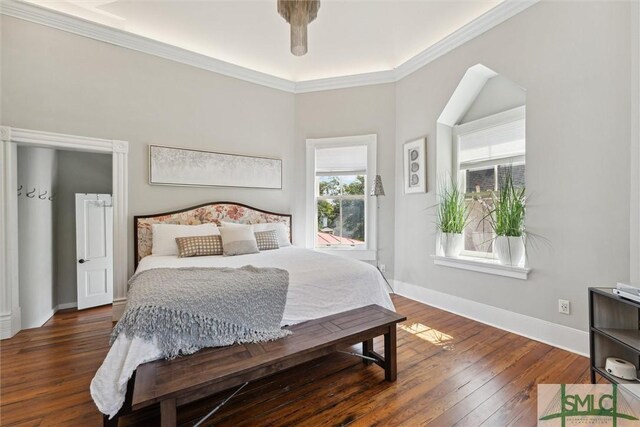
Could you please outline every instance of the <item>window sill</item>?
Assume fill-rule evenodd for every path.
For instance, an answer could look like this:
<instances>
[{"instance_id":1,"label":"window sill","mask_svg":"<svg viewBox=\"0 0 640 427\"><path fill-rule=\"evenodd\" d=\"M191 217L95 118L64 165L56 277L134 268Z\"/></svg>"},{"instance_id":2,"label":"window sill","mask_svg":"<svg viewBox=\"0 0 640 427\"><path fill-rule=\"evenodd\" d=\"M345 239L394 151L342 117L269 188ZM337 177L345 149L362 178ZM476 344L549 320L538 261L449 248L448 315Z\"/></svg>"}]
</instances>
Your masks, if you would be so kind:
<instances>
[{"instance_id":1,"label":"window sill","mask_svg":"<svg viewBox=\"0 0 640 427\"><path fill-rule=\"evenodd\" d=\"M502 276L514 278L522 280L527 280L528 275L531 270L529 268L521 267L512 267L499 264L499 261L492 259L485 259L463 256L456 258L434 255L434 264L448 267L461 269Z\"/></svg>"},{"instance_id":2,"label":"window sill","mask_svg":"<svg viewBox=\"0 0 640 427\"><path fill-rule=\"evenodd\" d=\"M372 250L349 248L315 248L314 250L319 252L356 259L364 261L376 261L376 251Z\"/></svg>"}]
</instances>

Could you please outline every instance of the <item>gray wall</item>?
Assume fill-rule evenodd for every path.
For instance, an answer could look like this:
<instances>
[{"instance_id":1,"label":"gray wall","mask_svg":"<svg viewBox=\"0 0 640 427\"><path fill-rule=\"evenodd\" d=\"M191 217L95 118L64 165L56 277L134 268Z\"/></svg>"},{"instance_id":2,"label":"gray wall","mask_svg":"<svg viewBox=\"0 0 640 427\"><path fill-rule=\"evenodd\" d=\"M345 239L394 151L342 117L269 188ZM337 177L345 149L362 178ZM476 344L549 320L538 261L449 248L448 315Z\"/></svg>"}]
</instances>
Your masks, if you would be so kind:
<instances>
[{"instance_id":1,"label":"gray wall","mask_svg":"<svg viewBox=\"0 0 640 427\"><path fill-rule=\"evenodd\" d=\"M104 154L81 152L58 150L57 155L57 188L54 206L55 212L55 237L56 291L57 304L77 303L76 268L76 234L75 193L95 193L112 194L112 155Z\"/></svg>"},{"instance_id":2,"label":"gray wall","mask_svg":"<svg viewBox=\"0 0 640 427\"><path fill-rule=\"evenodd\" d=\"M2 31L2 124L22 128L129 141L129 197L130 231L133 215L170 210L215 200L233 200L273 211L289 213L295 195L293 191L294 149L294 95L86 38L2 15ZM149 186L148 181L148 144L176 146L242 154L260 155L283 158L283 190ZM133 254L129 269L133 271ZM129 247L133 253L133 239Z\"/></svg>"},{"instance_id":3,"label":"gray wall","mask_svg":"<svg viewBox=\"0 0 640 427\"><path fill-rule=\"evenodd\" d=\"M491 115L521 106L526 104L526 91L516 84L503 76L499 75L488 80L459 123L466 123Z\"/></svg>"},{"instance_id":4,"label":"gray wall","mask_svg":"<svg viewBox=\"0 0 640 427\"><path fill-rule=\"evenodd\" d=\"M399 82L396 87L396 178L395 279L579 329L587 329L586 287L606 286L629 277L630 111L630 4L625 2L542 2L438 59ZM530 195L527 223L529 230L549 239L549 246L542 243L529 251L529 262L533 271L526 281L436 266L429 258L435 251L434 217L427 208L434 205L436 120L467 69L480 62L527 90L527 188ZM425 195L403 195L399 159L401 143L422 135L428 135L429 193ZM573 314L569 316L559 314L556 307L559 297L572 301Z\"/></svg>"},{"instance_id":5,"label":"gray wall","mask_svg":"<svg viewBox=\"0 0 640 427\"><path fill-rule=\"evenodd\" d=\"M19 147L17 152L18 162L18 186L23 185L21 193L18 197L18 226L19 262L19 298L21 309L21 320L22 328L39 327L48 320L57 306L55 291L55 264L53 248L54 242L54 214L53 203L47 198L56 187L56 151L45 148ZM34 197L27 197L28 192ZM43 199L38 198L43 195Z\"/></svg>"},{"instance_id":6,"label":"gray wall","mask_svg":"<svg viewBox=\"0 0 640 427\"><path fill-rule=\"evenodd\" d=\"M631 174L630 154L639 155L636 123L634 145L630 145L632 116L637 123L638 102L632 103L631 92L638 96L638 59L636 51L634 70L636 80L631 91L631 18L637 23L637 6L624 2L541 2L394 84L293 95L12 18L2 16L2 124L12 126L130 141L130 215L166 210L212 200L231 199L277 211L294 212L295 241L303 243L304 205L304 138L378 133L378 159L388 196L381 198L381 258L388 266L393 259L395 279L581 329L586 325L586 286L609 284L628 277L632 268L638 271L639 260L630 260L632 243L630 228L638 232L638 199L630 206L631 180L638 175L638 159ZM551 241L530 251L531 274L528 282L435 266L430 258L435 248L434 216L428 208L434 205L436 120L465 71L480 62L527 90L527 186L531 195L527 227ZM154 187L147 185L147 146L151 143L280 157L284 159L284 190L223 189ZM403 142L426 135L428 139L429 193L425 195L403 195L399 149ZM573 316L563 316L557 313L557 298L572 300Z\"/></svg>"},{"instance_id":7,"label":"gray wall","mask_svg":"<svg viewBox=\"0 0 640 427\"><path fill-rule=\"evenodd\" d=\"M379 262L386 264L387 270L386 277L393 277L393 246L394 202L395 198L394 179L395 103L395 85L387 84L303 94L296 95L295 146L296 169L295 170L296 194L305 195L305 167L306 139L371 134L377 134L377 173L381 175L386 195L379 198L378 226L379 232ZM304 197L299 196L294 199L297 220L294 227L297 232L298 242L304 242L304 223L305 201Z\"/></svg>"}]
</instances>

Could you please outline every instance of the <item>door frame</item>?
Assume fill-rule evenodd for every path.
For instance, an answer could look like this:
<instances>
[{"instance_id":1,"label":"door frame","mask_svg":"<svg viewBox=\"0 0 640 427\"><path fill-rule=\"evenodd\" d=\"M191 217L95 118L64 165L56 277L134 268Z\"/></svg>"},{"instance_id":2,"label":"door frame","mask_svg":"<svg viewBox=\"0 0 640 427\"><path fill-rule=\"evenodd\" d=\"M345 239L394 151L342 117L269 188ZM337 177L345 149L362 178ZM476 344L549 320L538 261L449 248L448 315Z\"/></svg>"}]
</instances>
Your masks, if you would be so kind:
<instances>
[{"instance_id":1,"label":"door frame","mask_svg":"<svg viewBox=\"0 0 640 427\"><path fill-rule=\"evenodd\" d=\"M17 161L17 146L26 146L112 154L113 234L114 241L113 246L113 276L114 280L113 291L113 319L118 320L122 314L126 301L128 258L127 220L128 212L128 141L102 139L23 129L0 125L0 205L0 298L0 339L10 338L21 329L21 314L19 300L18 247Z\"/></svg>"}]
</instances>

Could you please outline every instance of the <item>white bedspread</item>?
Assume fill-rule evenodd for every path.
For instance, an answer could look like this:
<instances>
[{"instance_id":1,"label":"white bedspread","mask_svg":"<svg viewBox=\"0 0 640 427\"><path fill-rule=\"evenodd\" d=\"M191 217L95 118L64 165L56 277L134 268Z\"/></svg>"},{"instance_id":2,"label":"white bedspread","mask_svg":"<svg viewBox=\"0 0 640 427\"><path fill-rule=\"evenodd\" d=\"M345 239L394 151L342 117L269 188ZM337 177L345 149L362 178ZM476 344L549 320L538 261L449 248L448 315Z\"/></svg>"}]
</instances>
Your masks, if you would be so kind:
<instances>
[{"instance_id":1,"label":"white bedspread","mask_svg":"<svg viewBox=\"0 0 640 427\"><path fill-rule=\"evenodd\" d=\"M291 246L247 255L229 257L218 256L206 257L180 258L173 256L148 256L141 260L137 272L155 268L204 267L241 267L245 265L282 268L289 271L290 282L282 325L290 325L372 304L376 304L389 309L394 310L385 281L375 267L360 261ZM91 394L97 406L101 412L110 416L115 415L123 404L128 381L138 365L159 358L161 353L155 343L136 338L130 339L121 334L114 343L91 383Z\"/></svg>"}]
</instances>

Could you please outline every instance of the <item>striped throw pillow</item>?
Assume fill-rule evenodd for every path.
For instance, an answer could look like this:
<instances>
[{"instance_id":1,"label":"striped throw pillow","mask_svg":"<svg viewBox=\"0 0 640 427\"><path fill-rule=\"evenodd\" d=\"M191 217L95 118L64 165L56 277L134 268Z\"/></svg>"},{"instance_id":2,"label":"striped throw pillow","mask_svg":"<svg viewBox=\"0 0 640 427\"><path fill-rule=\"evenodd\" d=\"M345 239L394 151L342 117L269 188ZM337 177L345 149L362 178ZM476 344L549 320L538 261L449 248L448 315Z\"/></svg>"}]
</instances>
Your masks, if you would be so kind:
<instances>
[{"instance_id":1,"label":"striped throw pillow","mask_svg":"<svg viewBox=\"0 0 640 427\"><path fill-rule=\"evenodd\" d=\"M213 255L223 255L223 250L222 239L220 235L207 235L205 236L200 236L180 237L176 238L176 243L178 247L178 257L210 256Z\"/></svg>"},{"instance_id":2,"label":"striped throw pillow","mask_svg":"<svg viewBox=\"0 0 640 427\"><path fill-rule=\"evenodd\" d=\"M276 230L271 230L269 231L263 231L254 233L258 247L260 251L267 250L277 249L280 247L279 244L278 235Z\"/></svg>"}]
</instances>

